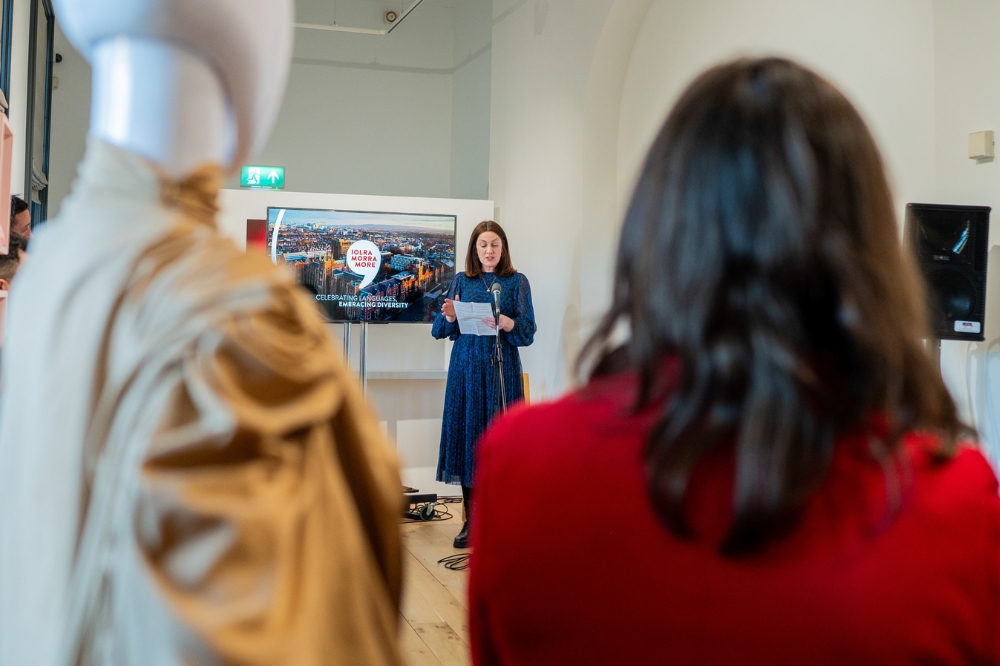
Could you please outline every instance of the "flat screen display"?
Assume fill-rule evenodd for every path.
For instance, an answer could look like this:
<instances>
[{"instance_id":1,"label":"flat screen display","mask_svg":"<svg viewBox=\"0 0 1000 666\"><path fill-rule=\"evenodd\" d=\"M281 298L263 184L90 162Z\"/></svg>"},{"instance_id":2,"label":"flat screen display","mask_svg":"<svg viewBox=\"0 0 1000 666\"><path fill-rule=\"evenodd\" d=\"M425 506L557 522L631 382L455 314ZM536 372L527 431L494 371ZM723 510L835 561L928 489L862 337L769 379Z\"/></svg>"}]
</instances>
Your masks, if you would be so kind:
<instances>
[{"instance_id":1,"label":"flat screen display","mask_svg":"<svg viewBox=\"0 0 1000 666\"><path fill-rule=\"evenodd\" d=\"M294 271L298 282L314 296L329 320L336 322L381 322L430 323L440 308L455 273L457 216L361 211L272 208L268 209L265 250L275 263L286 265Z\"/></svg>"}]
</instances>

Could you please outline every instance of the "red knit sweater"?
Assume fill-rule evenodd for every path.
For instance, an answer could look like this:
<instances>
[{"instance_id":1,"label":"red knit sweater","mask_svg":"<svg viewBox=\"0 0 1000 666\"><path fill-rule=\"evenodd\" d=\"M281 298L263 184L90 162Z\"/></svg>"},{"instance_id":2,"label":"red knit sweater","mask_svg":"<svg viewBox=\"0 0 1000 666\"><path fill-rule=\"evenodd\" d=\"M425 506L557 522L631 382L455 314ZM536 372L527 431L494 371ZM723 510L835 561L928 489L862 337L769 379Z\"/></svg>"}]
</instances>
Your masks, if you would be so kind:
<instances>
[{"instance_id":1,"label":"red knit sweater","mask_svg":"<svg viewBox=\"0 0 1000 666\"><path fill-rule=\"evenodd\" d=\"M980 452L966 447L947 464L935 464L928 452L935 440L915 433L903 439L909 463L901 511L886 520L886 476L868 451L868 436L858 432L839 441L828 477L809 502L795 532L752 557L726 560L715 549L729 522L733 464L725 452L699 465L687 501L697 539L678 540L657 520L648 501L640 457L649 420L624 414L634 386L628 377L601 380L557 402L515 411L497 422L480 445L469 596L474 662L480 666L496 664L1000 664L1000 503L995 476Z\"/></svg>"}]
</instances>

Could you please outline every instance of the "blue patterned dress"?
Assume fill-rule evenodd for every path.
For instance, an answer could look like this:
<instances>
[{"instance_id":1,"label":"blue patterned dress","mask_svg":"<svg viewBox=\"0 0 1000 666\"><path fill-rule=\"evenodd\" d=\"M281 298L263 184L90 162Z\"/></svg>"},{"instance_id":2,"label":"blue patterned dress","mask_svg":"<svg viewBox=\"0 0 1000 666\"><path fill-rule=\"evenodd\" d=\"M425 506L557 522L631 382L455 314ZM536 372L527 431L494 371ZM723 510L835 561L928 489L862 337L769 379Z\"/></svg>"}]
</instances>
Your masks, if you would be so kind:
<instances>
[{"instance_id":1,"label":"blue patterned dress","mask_svg":"<svg viewBox=\"0 0 1000 666\"><path fill-rule=\"evenodd\" d=\"M491 336L460 335L458 322L450 322L438 312L432 328L432 335L438 339L450 338L455 341L451 355L446 391L437 475L439 481L471 487L473 483L477 442L494 414L499 393L496 381L496 369L492 360L495 354L495 338ZM481 278L468 278L464 272L456 274L447 297L454 299L457 294L462 302L493 302L488 289L495 281L501 284L500 312L516 322L511 332L499 332L503 358L505 391L508 407L523 398L522 369L517 347L532 345L536 327L528 279L520 272L505 278L497 278L487 273Z\"/></svg>"}]
</instances>

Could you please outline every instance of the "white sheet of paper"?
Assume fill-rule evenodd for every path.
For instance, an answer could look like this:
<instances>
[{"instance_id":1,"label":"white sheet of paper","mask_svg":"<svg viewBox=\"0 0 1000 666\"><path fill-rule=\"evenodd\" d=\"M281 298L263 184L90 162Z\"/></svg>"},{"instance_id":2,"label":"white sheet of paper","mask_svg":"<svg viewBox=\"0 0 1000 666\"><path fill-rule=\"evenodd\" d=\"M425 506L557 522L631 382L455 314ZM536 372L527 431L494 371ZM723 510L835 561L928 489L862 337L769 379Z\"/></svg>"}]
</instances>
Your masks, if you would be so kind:
<instances>
[{"instance_id":1,"label":"white sheet of paper","mask_svg":"<svg viewBox=\"0 0 1000 666\"><path fill-rule=\"evenodd\" d=\"M494 317L492 306L488 303L469 303L458 301L454 301L455 314L462 334L485 336L497 336L497 330L486 323L485 319L490 319Z\"/></svg>"}]
</instances>

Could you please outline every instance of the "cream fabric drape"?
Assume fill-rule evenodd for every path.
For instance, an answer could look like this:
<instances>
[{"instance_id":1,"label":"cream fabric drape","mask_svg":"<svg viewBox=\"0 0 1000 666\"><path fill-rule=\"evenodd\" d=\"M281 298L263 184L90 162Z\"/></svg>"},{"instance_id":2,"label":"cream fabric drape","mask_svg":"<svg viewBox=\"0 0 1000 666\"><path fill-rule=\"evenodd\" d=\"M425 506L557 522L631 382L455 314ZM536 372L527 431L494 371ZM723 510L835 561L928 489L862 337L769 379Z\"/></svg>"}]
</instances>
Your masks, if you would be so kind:
<instances>
[{"instance_id":1,"label":"cream fabric drape","mask_svg":"<svg viewBox=\"0 0 1000 666\"><path fill-rule=\"evenodd\" d=\"M217 233L212 219L220 172L207 167L182 184L167 184L145 160L92 139L80 179L58 218L33 240L31 257L12 289L0 398L0 664L54 666L81 664L397 664L397 610L401 582L398 522L401 497L396 460L323 327L312 302L294 286L292 278L262 257L245 254Z\"/></svg>"}]
</instances>

